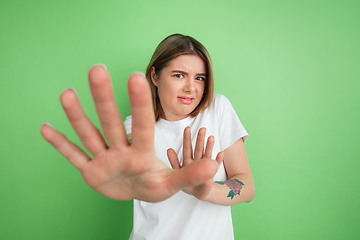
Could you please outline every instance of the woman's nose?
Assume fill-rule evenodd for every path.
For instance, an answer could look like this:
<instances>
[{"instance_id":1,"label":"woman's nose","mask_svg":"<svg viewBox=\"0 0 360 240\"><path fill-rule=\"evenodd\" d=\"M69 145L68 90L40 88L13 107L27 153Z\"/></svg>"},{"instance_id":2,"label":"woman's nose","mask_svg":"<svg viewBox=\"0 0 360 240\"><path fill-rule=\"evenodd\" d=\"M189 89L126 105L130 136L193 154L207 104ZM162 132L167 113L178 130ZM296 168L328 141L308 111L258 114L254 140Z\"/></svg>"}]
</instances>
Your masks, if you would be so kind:
<instances>
[{"instance_id":1,"label":"woman's nose","mask_svg":"<svg viewBox=\"0 0 360 240\"><path fill-rule=\"evenodd\" d=\"M186 80L185 89L183 89L187 92L190 92L191 93L195 91L195 88L194 81L196 81L189 78Z\"/></svg>"}]
</instances>

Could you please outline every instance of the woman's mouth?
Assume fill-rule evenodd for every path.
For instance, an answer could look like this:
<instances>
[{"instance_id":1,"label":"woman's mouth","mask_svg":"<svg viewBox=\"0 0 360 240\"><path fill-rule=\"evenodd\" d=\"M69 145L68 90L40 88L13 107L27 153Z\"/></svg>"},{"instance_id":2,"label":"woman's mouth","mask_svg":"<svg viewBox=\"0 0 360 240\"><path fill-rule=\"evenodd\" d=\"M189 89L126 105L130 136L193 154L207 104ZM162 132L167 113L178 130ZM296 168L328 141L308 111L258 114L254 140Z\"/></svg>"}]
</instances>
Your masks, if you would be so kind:
<instances>
[{"instance_id":1,"label":"woman's mouth","mask_svg":"<svg viewBox=\"0 0 360 240\"><path fill-rule=\"evenodd\" d=\"M191 104L193 102L194 98L190 97L178 97L178 98L182 103L187 104Z\"/></svg>"}]
</instances>

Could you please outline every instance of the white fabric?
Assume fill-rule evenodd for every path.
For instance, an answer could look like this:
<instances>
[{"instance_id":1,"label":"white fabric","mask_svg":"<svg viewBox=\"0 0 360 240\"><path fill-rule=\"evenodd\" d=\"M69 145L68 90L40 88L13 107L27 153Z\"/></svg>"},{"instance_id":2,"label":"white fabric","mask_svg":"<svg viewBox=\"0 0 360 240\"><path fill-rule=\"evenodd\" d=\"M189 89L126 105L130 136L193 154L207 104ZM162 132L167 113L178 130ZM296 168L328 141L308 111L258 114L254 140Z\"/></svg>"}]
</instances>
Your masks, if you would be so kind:
<instances>
[{"instance_id":1,"label":"white fabric","mask_svg":"<svg viewBox=\"0 0 360 240\"><path fill-rule=\"evenodd\" d=\"M131 240L190 240L194 239L219 240L230 240L234 238L230 206L222 206L199 200L192 196L181 191L163 202L157 203L149 203L137 200L134 200L134 219L133 230L130 237ZM167 157L167 149L172 148L176 151L181 163L182 159L182 148L183 132L185 127L190 126L192 137L192 144L194 150L198 130L202 127L207 128L206 138L212 135L215 137L212 159L215 159L218 152L223 151L240 138L247 139L248 135L228 99L221 95L214 95L214 99L210 108L202 112L195 118L190 117L177 121L167 121L163 119L159 120L155 126L155 149L157 157L171 167ZM227 180L225 170L222 163L213 181L222 181ZM124 123L127 134L131 133L131 116L129 116Z\"/></svg>"}]
</instances>

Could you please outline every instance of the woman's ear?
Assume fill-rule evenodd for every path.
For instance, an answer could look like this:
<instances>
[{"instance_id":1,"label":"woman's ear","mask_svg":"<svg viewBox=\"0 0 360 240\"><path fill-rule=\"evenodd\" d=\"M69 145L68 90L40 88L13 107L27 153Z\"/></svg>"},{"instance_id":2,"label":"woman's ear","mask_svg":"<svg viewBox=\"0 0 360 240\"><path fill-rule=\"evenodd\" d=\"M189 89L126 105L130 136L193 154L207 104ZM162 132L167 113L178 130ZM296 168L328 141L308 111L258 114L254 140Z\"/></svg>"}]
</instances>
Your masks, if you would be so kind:
<instances>
[{"instance_id":1,"label":"woman's ear","mask_svg":"<svg viewBox=\"0 0 360 240\"><path fill-rule=\"evenodd\" d=\"M152 81L155 86L157 86L158 82L157 83L157 79L158 81L157 76L155 72L155 68L153 65L151 68L151 75L150 73L151 79Z\"/></svg>"}]
</instances>

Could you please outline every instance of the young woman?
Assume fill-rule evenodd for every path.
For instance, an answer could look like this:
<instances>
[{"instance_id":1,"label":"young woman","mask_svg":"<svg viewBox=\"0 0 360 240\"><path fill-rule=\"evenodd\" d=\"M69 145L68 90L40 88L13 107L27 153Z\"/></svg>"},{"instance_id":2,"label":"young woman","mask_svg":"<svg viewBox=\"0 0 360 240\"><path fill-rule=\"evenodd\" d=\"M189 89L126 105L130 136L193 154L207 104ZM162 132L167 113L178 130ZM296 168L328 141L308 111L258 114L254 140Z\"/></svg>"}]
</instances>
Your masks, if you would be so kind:
<instances>
[{"instance_id":1,"label":"young woman","mask_svg":"<svg viewBox=\"0 0 360 240\"><path fill-rule=\"evenodd\" d=\"M238 203L251 201L255 194L255 188L244 146L244 142L248 136L230 103L224 96L218 95L213 96L213 75L210 57L206 49L194 38L178 34L174 34L164 39L156 49L146 71L146 79L140 74L133 74L129 80L129 93L132 115L125 120L126 134L115 103L109 76L103 65L94 66L89 73L90 86L107 145L103 137L86 116L81 107L75 93L72 89L65 90L61 96L61 101L70 122L87 150L93 155L93 160L79 148L47 124L42 125L41 134L80 171L87 184L100 193L109 198L120 200L134 199L134 226L130 239L234 239L230 206Z\"/></svg>"},{"instance_id":2,"label":"young woman","mask_svg":"<svg viewBox=\"0 0 360 240\"><path fill-rule=\"evenodd\" d=\"M156 156L170 167L177 169L187 165L191 162L203 158L215 159L220 165L214 178L207 181L200 185L185 188L170 198L159 203L146 203L138 200L134 200L134 226L131 239L233 239L233 233L230 206L242 202L249 202L254 197L255 189L244 146L244 142L248 135L241 123L230 103L224 96L218 95L213 96L214 80L210 57L204 46L192 37L175 34L164 39L156 49L146 71L146 77L151 88L155 120L155 146ZM124 121L128 137L131 132L131 116ZM205 147L204 139L208 139Z\"/></svg>"}]
</instances>

